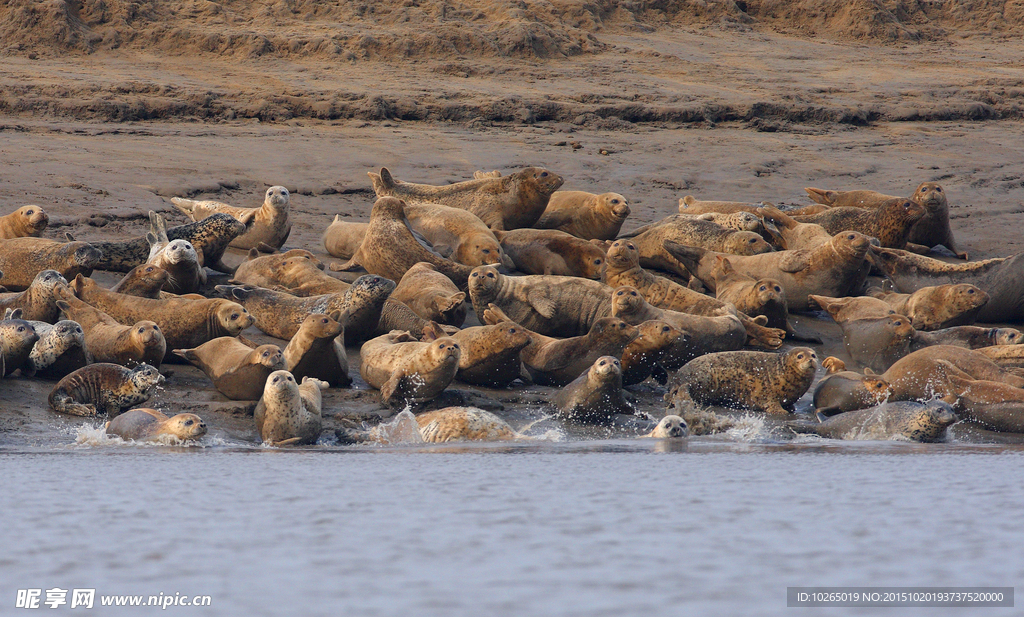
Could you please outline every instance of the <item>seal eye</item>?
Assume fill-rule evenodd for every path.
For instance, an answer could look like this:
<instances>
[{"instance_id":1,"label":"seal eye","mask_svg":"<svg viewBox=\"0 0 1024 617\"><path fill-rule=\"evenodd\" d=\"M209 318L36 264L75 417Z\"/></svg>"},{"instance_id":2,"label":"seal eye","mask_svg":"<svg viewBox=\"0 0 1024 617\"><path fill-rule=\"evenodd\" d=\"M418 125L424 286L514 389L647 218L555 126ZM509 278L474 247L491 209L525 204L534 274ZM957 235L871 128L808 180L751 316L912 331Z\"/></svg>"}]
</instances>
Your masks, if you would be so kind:
<instances>
[{"instance_id":1,"label":"seal eye","mask_svg":"<svg viewBox=\"0 0 1024 617\"><path fill-rule=\"evenodd\" d=\"M966 292L970 295L973 295L975 293L974 289L970 289Z\"/></svg>"},{"instance_id":2,"label":"seal eye","mask_svg":"<svg viewBox=\"0 0 1024 617\"><path fill-rule=\"evenodd\" d=\"M748 243L753 244L757 242L757 238L753 238L749 239Z\"/></svg>"},{"instance_id":3,"label":"seal eye","mask_svg":"<svg viewBox=\"0 0 1024 617\"><path fill-rule=\"evenodd\" d=\"M935 187L934 188L935 192L941 193L942 191L941 187L937 186Z\"/></svg>"},{"instance_id":4,"label":"seal eye","mask_svg":"<svg viewBox=\"0 0 1024 617\"><path fill-rule=\"evenodd\" d=\"M597 265L601 265L601 259L595 259L594 264Z\"/></svg>"},{"instance_id":5,"label":"seal eye","mask_svg":"<svg viewBox=\"0 0 1024 617\"><path fill-rule=\"evenodd\" d=\"M760 286L759 291L765 291L767 290L766 286L762 286L764 285Z\"/></svg>"},{"instance_id":6,"label":"seal eye","mask_svg":"<svg viewBox=\"0 0 1024 617\"><path fill-rule=\"evenodd\" d=\"M138 332L140 333L144 333L144 328L139 328Z\"/></svg>"},{"instance_id":7,"label":"seal eye","mask_svg":"<svg viewBox=\"0 0 1024 617\"><path fill-rule=\"evenodd\" d=\"M782 291L781 287L777 286L775 286L774 289L776 292L780 292Z\"/></svg>"},{"instance_id":8,"label":"seal eye","mask_svg":"<svg viewBox=\"0 0 1024 617\"><path fill-rule=\"evenodd\" d=\"M664 332L668 332L672 329L668 326L664 326L662 330Z\"/></svg>"},{"instance_id":9,"label":"seal eye","mask_svg":"<svg viewBox=\"0 0 1024 617\"><path fill-rule=\"evenodd\" d=\"M540 174L540 177L547 177L549 175L548 172L545 171Z\"/></svg>"},{"instance_id":10,"label":"seal eye","mask_svg":"<svg viewBox=\"0 0 1024 617\"><path fill-rule=\"evenodd\" d=\"M492 272L488 272L487 275L488 278L494 278L494 274Z\"/></svg>"},{"instance_id":11,"label":"seal eye","mask_svg":"<svg viewBox=\"0 0 1024 617\"><path fill-rule=\"evenodd\" d=\"M611 202L611 204L615 205L619 204L619 200L617 199L613 199Z\"/></svg>"},{"instance_id":12,"label":"seal eye","mask_svg":"<svg viewBox=\"0 0 1024 617\"><path fill-rule=\"evenodd\" d=\"M26 215L30 216L35 212L32 210L28 210L27 212L26 210Z\"/></svg>"},{"instance_id":13,"label":"seal eye","mask_svg":"<svg viewBox=\"0 0 1024 617\"><path fill-rule=\"evenodd\" d=\"M17 331L19 332L23 332L25 331L25 327L23 326L19 326Z\"/></svg>"},{"instance_id":14,"label":"seal eye","mask_svg":"<svg viewBox=\"0 0 1024 617\"><path fill-rule=\"evenodd\" d=\"M482 249L482 252L485 254L490 254L490 249Z\"/></svg>"},{"instance_id":15,"label":"seal eye","mask_svg":"<svg viewBox=\"0 0 1024 617\"><path fill-rule=\"evenodd\" d=\"M612 363L616 366L620 366L620 362L617 360L616 360Z\"/></svg>"},{"instance_id":16,"label":"seal eye","mask_svg":"<svg viewBox=\"0 0 1024 617\"><path fill-rule=\"evenodd\" d=\"M599 366L604 366L608 363L605 361L601 361L599 364Z\"/></svg>"},{"instance_id":17,"label":"seal eye","mask_svg":"<svg viewBox=\"0 0 1024 617\"><path fill-rule=\"evenodd\" d=\"M272 381L272 383L277 383L280 381L280 377L274 377Z\"/></svg>"},{"instance_id":18,"label":"seal eye","mask_svg":"<svg viewBox=\"0 0 1024 617\"><path fill-rule=\"evenodd\" d=\"M632 250L636 250L635 246L631 244L629 244L627 245L628 249Z\"/></svg>"},{"instance_id":19,"label":"seal eye","mask_svg":"<svg viewBox=\"0 0 1024 617\"><path fill-rule=\"evenodd\" d=\"M444 349L445 346L442 342L439 346L439 349Z\"/></svg>"},{"instance_id":20,"label":"seal eye","mask_svg":"<svg viewBox=\"0 0 1024 617\"><path fill-rule=\"evenodd\" d=\"M265 351L264 353L263 351L263 357L267 357L269 356L269 352Z\"/></svg>"},{"instance_id":21,"label":"seal eye","mask_svg":"<svg viewBox=\"0 0 1024 617\"><path fill-rule=\"evenodd\" d=\"M515 333L518 331L514 328L510 328L509 332L511 333Z\"/></svg>"},{"instance_id":22,"label":"seal eye","mask_svg":"<svg viewBox=\"0 0 1024 617\"><path fill-rule=\"evenodd\" d=\"M159 331L159 327L155 325L153 327L154 332L155 331Z\"/></svg>"},{"instance_id":23,"label":"seal eye","mask_svg":"<svg viewBox=\"0 0 1024 617\"><path fill-rule=\"evenodd\" d=\"M194 424L194 421L190 419L184 423L186 427L187 426L190 426Z\"/></svg>"},{"instance_id":24,"label":"seal eye","mask_svg":"<svg viewBox=\"0 0 1024 617\"><path fill-rule=\"evenodd\" d=\"M326 324L327 322L328 324L328 320L326 318L322 320L322 323Z\"/></svg>"},{"instance_id":25,"label":"seal eye","mask_svg":"<svg viewBox=\"0 0 1024 617\"><path fill-rule=\"evenodd\" d=\"M625 292L620 291L619 291L615 294L618 296L624 295L622 294Z\"/></svg>"},{"instance_id":26,"label":"seal eye","mask_svg":"<svg viewBox=\"0 0 1024 617\"><path fill-rule=\"evenodd\" d=\"M638 296L636 291L632 291L634 292L630 292L630 295L634 297Z\"/></svg>"},{"instance_id":27,"label":"seal eye","mask_svg":"<svg viewBox=\"0 0 1024 617\"><path fill-rule=\"evenodd\" d=\"M239 315L236 313L235 313L231 315L230 319L234 320L238 319Z\"/></svg>"}]
</instances>

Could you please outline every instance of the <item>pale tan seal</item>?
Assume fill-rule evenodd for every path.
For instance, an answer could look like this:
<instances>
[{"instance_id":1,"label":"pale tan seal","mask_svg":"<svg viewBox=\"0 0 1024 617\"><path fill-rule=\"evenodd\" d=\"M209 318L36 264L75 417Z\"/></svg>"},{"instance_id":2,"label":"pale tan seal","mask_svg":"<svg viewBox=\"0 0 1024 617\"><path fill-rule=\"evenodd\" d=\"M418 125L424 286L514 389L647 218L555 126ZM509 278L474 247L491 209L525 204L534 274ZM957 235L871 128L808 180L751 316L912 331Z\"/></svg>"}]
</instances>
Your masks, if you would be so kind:
<instances>
[{"instance_id":1,"label":"pale tan seal","mask_svg":"<svg viewBox=\"0 0 1024 617\"><path fill-rule=\"evenodd\" d=\"M964 418L981 424L991 430L1001 432L1024 433L1024 390L998 382L972 379L969 375L954 370L948 377L950 394L944 398L945 402L952 404L957 414Z\"/></svg>"},{"instance_id":2,"label":"pale tan seal","mask_svg":"<svg viewBox=\"0 0 1024 617\"><path fill-rule=\"evenodd\" d=\"M660 420L656 426L650 433L640 436L644 438L656 438L660 439L673 438L683 438L689 436L689 431L688 426L683 418L677 415L667 415Z\"/></svg>"},{"instance_id":3,"label":"pale tan seal","mask_svg":"<svg viewBox=\"0 0 1024 617\"><path fill-rule=\"evenodd\" d=\"M44 270L39 272L25 291L19 293L5 294L0 294L0 313L9 309L22 309L22 319L33 321L41 321L49 323L54 323L59 319L59 311L54 302L61 297L58 290L68 290L68 281L55 270Z\"/></svg>"},{"instance_id":4,"label":"pale tan seal","mask_svg":"<svg viewBox=\"0 0 1024 617\"><path fill-rule=\"evenodd\" d=\"M169 276L167 271L155 265L149 264L143 264L133 269L128 273L116 284L109 289L114 292L146 298L159 299L164 285L167 281Z\"/></svg>"},{"instance_id":5,"label":"pale tan seal","mask_svg":"<svg viewBox=\"0 0 1024 617\"><path fill-rule=\"evenodd\" d=\"M412 266L401 279L391 296L395 300L402 302L425 320L461 327L466 318L467 310L465 303L468 294L460 291L448 277L440 273L435 266L425 262L421 262Z\"/></svg>"},{"instance_id":6,"label":"pale tan seal","mask_svg":"<svg viewBox=\"0 0 1024 617\"><path fill-rule=\"evenodd\" d=\"M162 441L170 437L182 442L200 440L207 432L207 424L198 416L187 412L170 417L156 410L147 408L137 408L126 411L105 424L105 431L107 435L119 437L127 441Z\"/></svg>"},{"instance_id":7,"label":"pale tan seal","mask_svg":"<svg viewBox=\"0 0 1024 617\"><path fill-rule=\"evenodd\" d=\"M778 280L785 291L790 311L806 311L808 307L808 294L816 294L838 297L848 295L855 283L859 283L870 242L869 237L853 231L836 234L831 241L814 249L776 252L750 256L733 256L693 247L687 247L667 240L665 244L666 250L709 288L714 291L714 279L711 273L719 255L726 257L737 271L758 278L766 277Z\"/></svg>"},{"instance_id":8,"label":"pale tan seal","mask_svg":"<svg viewBox=\"0 0 1024 617\"><path fill-rule=\"evenodd\" d=\"M724 213L747 212L756 213L757 208L767 205L766 202L743 202L729 201L699 200L689 194L678 201L678 211L682 214L698 215L708 213Z\"/></svg>"},{"instance_id":9,"label":"pale tan seal","mask_svg":"<svg viewBox=\"0 0 1024 617\"><path fill-rule=\"evenodd\" d=\"M327 382L332 387L348 387L352 381L348 373L349 369L346 351L342 343L348 315L339 311L334 311L327 315L308 315L284 350L283 355L287 370L298 380L306 376Z\"/></svg>"},{"instance_id":10,"label":"pale tan seal","mask_svg":"<svg viewBox=\"0 0 1024 617\"><path fill-rule=\"evenodd\" d=\"M0 239L9 239L21 237L39 237L48 224L50 217L37 205L27 205L5 216L0 216Z\"/></svg>"},{"instance_id":11,"label":"pale tan seal","mask_svg":"<svg viewBox=\"0 0 1024 617\"><path fill-rule=\"evenodd\" d=\"M444 258L420 242L415 236L404 213L405 203L399 199L384 197L377 200L372 209L369 227L360 248L351 259L343 264L330 264L331 271L350 271L362 268L372 274L376 274L398 281L415 263L428 262L462 289L466 286L466 281L472 268Z\"/></svg>"},{"instance_id":12,"label":"pale tan seal","mask_svg":"<svg viewBox=\"0 0 1024 617\"><path fill-rule=\"evenodd\" d=\"M382 403L389 405L417 404L431 400L443 391L453 380L458 370L461 350L457 342L449 337L426 342L418 342L407 332L394 332L366 341L361 348L361 375L368 384L380 390Z\"/></svg>"},{"instance_id":13,"label":"pale tan seal","mask_svg":"<svg viewBox=\"0 0 1024 617\"><path fill-rule=\"evenodd\" d=\"M173 353L189 362L201 370L212 381L215 388L226 397L233 400L259 400L268 376L273 372L285 368L282 352L278 346L269 344L253 348L244 344L234 337L219 337L192 349L174 349Z\"/></svg>"},{"instance_id":14,"label":"pale tan seal","mask_svg":"<svg viewBox=\"0 0 1024 617\"><path fill-rule=\"evenodd\" d=\"M885 202L875 209L867 210L861 208L843 207L832 208L818 215L793 217L800 222L818 224L831 234L837 234L847 231L856 231L877 239L882 247L901 249L905 248L912 228L925 214L925 208L907 199L896 198Z\"/></svg>"},{"instance_id":15,"label":"pale tan seal","mask_svg":"<svg viewBox=\"0 0 1024 617\"><path fill-rule=\"evenodd\" d=\"M878 288L869 289L867 294L889 304L895 312L909 317L916 330L929 331L973 324L981 310L989 300L989 295L974 285L966 284L953 285L948 284L921 288L911 294L902 294L895 292L885 292Z\"/></svg>"},{"instance_id":16,"label":"pale tan seal","mask_svg":"<svg viewBox=\"0 0 1024 617\"><path fill-rule=\"evenodd\" d=\"M101 252L86 242L60 242L44 238L22 237L0 241L0 269L3 273L3 285L12 291L21 291L29 287L37 275L44 270L55 270L68 281L80 274L90 276L100 259Z\"/></svg>"},{"instance_id":17,"label":"pale tan seal","mask_svg":"<svg viewBox=\"0 0 1024 617\"><path fill-rule=\"evenodd\" d=\"M48 400L51 408L58 412L78 416L94 416L102 412L112 418L124 411L148 400L152 395L153 391L164 379L157 369L147 364L141 364L132 369L109 363L95 363L76 370L59 381L50 393Z\"/></svg>"},{"instance_id":18,"label":"pale tan seal","mask_svg":"<svg viewBox=\"0 0 1024 617\"><path fill-rule=\"evenodd\" d=\"M31 322L39 338L33 346L25 366L21 369L23 374L48 379L59 379L76 370L93 362L92 356L86 348L85 338L81 325L71 320L62 320L53 325L42 322Z\"/></svg>"},{"instance_id":19,"label":"pale tan seal","mask_svg":"<svg viewBox=\"0 0 1024 617\"><path fill-rule=\"evenodd\" d=\"M586 240L612 240L617 237L624 222L631 212L625 197L617 193L594 194L581 191L556 191L551 196L546 209L534 226L539 229L556 229Z\"/></svg>"},{"instance_id":20,"label":"pale tan seal","mask_svg":"<svg viewBox=\"0 0 1024 617\"><path fill-rule=\"evenodd\" d=\"M368 223L341 220L341 215L336 215L334 220L323 233L321 241L325 250L329 255L347 260L353 256L361 244L369 225Z\"/></svg>"},{"instance_id":21,"label":"pale tan seal","mask_svg":"<svg viewBox=\"0 0 1024 617\"><path fill-rule=\"evenodd\" d=\"M1019 345L1024 342L1024 334L1019 330L1011 328L993 328L974 326L956 326L928 332L915 332L911 342L910 350L914 351L931 345L949 345L963 347L970 349L980 349L993 346L1014 345Z\"/></svg>"},{"instance_id":22,"label":"pale tan seal","mask_svg":"<svg viewBox=\"0 0 1024 617\"><path fill-rule=\"evenodd\" d=\"M172 203L182 212L194 221L200 221L214 214L226 213L247 226L246 231L231 241L229 246L244 249L259 248L260 244L265 244L275 249L279 248L286 242L291 230L291 223L289 217L290 194L284 186L272 186L266 190L264 203L258 208L235 207L216 201L198 201L181 198L171 198Z\"/></svg>"},{"instance_id":23,"label":"pale tan seal","mask_svg":"<svg viewBox=\"0 0 1024 617\"><path fill-rule=\"evenodd\" d=\"M719 257L715 267L712 271L716 288L716 298L721 301L732 304L739 312L750 317L764 316L767 320L766 327L784 330L787 339L818 343L822 342L817 336L799 334L790 323L787 298L781 284L778 280L770 278L756 278L737 272L728 259Z\"/></svg>"},{"instance_id":24,"label":"pale tan seal","mask_svg":"<svg viewBox=\"0 0 1024 617\"><path fill-rule=\"evenodd\" d=\"M781 248L787 250L813 249L831 241L833 235L828 232L824 227L815 223L806 223L795 220L788 214L770 206L758 209L758 215L773 225L777 234L773 234Z\"/></svg>"},{"instance_id":25,"label":"pale tan seal","mask_svg":"<svg viewBox=\"0 0 1024 617\"><path fill-rule=\"evenodd\" d=\"M61 293L62 299L55 302L58 308L70 319L80 324L84 330L85 346L94 362L119 364L130 368L143 363L159 368L167 351L165 338L155 322L147 320L139 321L130 326L122 325L105 313L74 296L69 290Z\"/></svg>"},{"instance_id":26,"label":"pale tan seal","mask_svg":"<svg viewBox=\"0 0 1024 617\"><path fill-rule=\"evenodd\" d=\"M747 211L739 211L732 213L717 213L711 212L699 215L693 214L672 214L658 221L640 227L627 233L620 234L617 238L622 239L632 238L651 230L666 225L671 225L674 221L687 220L697 220L708 221L726 229L737 231L751 231L763 236L767 230L759 216Z\"/></svg>"},{"instance_id":27,"label":"pale tan seal","mask_svg":"<svg viewBox=\"0 0 1024 617\"><path fill-rule=\"evenodd\" d=\"M274 372L267 378L263 394L254 410L254 418L258 434L263 443L274 446L311 445L316 443L322 430L322 389L329 387L326 382L306 377L299 385L292 374L287 371L280 370Z\"/></svg>"},{"instance_id":28,"label":"pale tan seal","mask_svg":"<svg viewBox=\"0 0 1024 617\"><path fill-rule=\"evenodd\" d=\"M927 403L905 402L884 403L875 407L842 413L818 423L795 422L788 425L796 432L813 434L832 439L861 440L888 440L897 439L929 443L943 440L948 427L959 420L949 405L942 401L932 401Z\"/></svg>"},{"instance_id":29,"label":"pale tan seal","mask_svg":"<svg viewBox=\"0 0 1024 617\"><path fill-rule=\"evenodd\" d=\"M1005 344L978 348L977 351L1002 368L1024 368L1024 345L1018 344Z\"/></svg>"},{"instance_id":30,"label":"pale tan seal","mask_svg":"<svg viewBox=\"0 0 1024 617\"><path fill-rule=\"evenodd\" d=\"M246 257L234 272L230 282L237 284L247 284L270 288L278 285L289 288L300 284L315 273L325 268L324 264L309 251L302 249L294 249L281 253L275 253L268 255L261 255L257 249L250 249Z\"/></svg>"},{"instance_id":31,"label":"pale tan seal","mask_svg":"<svg viewBox=\"0 0 1024 617\"><path fill-rule=\"evenodd\" d=\"M479 178L469 181L440 186L401 182L394 179L388 169L382 168L379 174L369 173L377 197L391 196L413 202L437 203L469 211L478 217L493 230L508 230L532 226L540 219L548 204L550 197L564 182L561 177L543 168L528 167L508 176Z\"/></svg>"},{"instance_id":32,"label":"pale tan seal","mask_svg":"<svg viewBox=\"0 0 1024 617\"><path fill-rule=\"evenodd\" d=\"M20 309L6 309L4 318L0 323L0 355L4 359L0 365L3 369L4 376L9 375L19 369L27 366L29 356L39 337L31 323L21 318L22 313Z\"/></svg>"},{"instance_id":33,"label":"pale tan seal","mask_svg":"<svg viewBox=\"0 0 1024 617\"><path fill-rule=\"evenodd\" d=\"M951 393L948 376L956 370L965 372L973 378L1000 382L1019 388L1024 387L1024 378L1008 373L981 352L960 347L939 345L927 347L911 353L895 363L880 377L892 385L893 391L890 400L929 400L937 396L943 397Z\"/></svg>"},{"instance_id":34,"label":"pale tan seal","mask_svg":"<svg viewBox=\"0 0 1024 617\"><path fill-rule=\"evenodd\" d=\"M899 315L890 315L885 317L858 319L839 322L843 334L844 344L848 353L854 361L877 372L883 372L911 351L911 344L916 333L910 324L909 318Z\"/></svg>"},{"instance_id":35,"label":"pale tan seal","mask_svg":"<svg viewBox=\"0 0 1024 617\"><path fill-rule=\"evenodd\" d=\"M417 415L416 418L423 441L430 443L442 443L462 441L509 441L525 438L518 433L504 420L492 413L481 409L469 407L448 407Z\"/></svg>"},{"instance_id":36,"label":"pale tan seal","mask_svg":"<svg viewBox=\"0 0 1024 617\"><path fill-rule=\"evenodd\" d=\"M879 318L895 315L896 311L887 303L876 298L867 296L845 297L831 297L824 295L810 294L808 297L809 301L829 313L833 320L839 323L858 319Z\"/></svg>"},{"instance_id":37,"label":"pale tan seal","mask_svg":"<svg viewBox=\"0 0 1024 617\"><path fill-rule=\"evenodd\" d=\"M172 350L193 348L215 338L223 336L236 336L254 323L254 319L242 305L225 299L207 299L203 300L180 298L151 299L119 294L100 287L95 281L78 276L72 283L72 289L77 297L105 313L123 325L135 324L140 321L152 321L158 324L165 339L168 351L163 361L170 361L173 356Z\"/></svg>"},{"instance_id":38,"label":"pale tan seal","mask_svg":"<svg viewBox=\"0 0 1024 617\"><path fill-rule=\"evenodd\" d=\"M663 321L646 321L637 326L640 335L627 345L621 356L621 365L623 376L623 385L628 386L643 382L652 374L665 354L669 352L678 344L686 345L692 337L688 332L684 332Z\"/></svg>"},{"instance_id":39,"label":"pale tan seal","mask_svg":"<svg viewBox=\"0 0 1024 617\"><path fill-rule=\"evenodd\" d=\"M597 359L589 369L557 393L552 400L552 404L557 408L559 417L569 421L591 424L608 423L616 414L634 414L635 407L626 399L622 386L621 363L616 357L604 356Z\"/></svg>"},{"instance_id":40,"label":"pale tan seal","mask_svg":"<svg viewBox=\"0 0 1024 617\"><path fill-rule=\"evenodd\" d=\"M503 265L511 269L513 263L505 254L498 240L484 222L475 215L468 211L439 204L425 203L406 203L405 213L413 230L423 236L441 256L471 267L482 265Z\"/></svg>"},{"instance_id":41,"label":"pale tan seal","mask_svg":"<svg viewBox=\"0 0 1024 617\"><path fill-rule=\"evenodd\" d=\"M494 233L517 270L525 274L571 276L600 280L604 269L605 254L601 248L588 241L559 230L519 229L506 232L498 231Z\"/></svg>"},{"instance_id":42,"label":"pale tan seal","mask_svg":"<svg viewBox=\"0 0 1024 617\"><path fill-rule=\"evenodd\" d=\"M465 383L497 388L506 387L518 378L528 382L530 379L522 364L520 353L532 340L524 328L513 322L500 322L502 323L466 328L450 336L460 345L461 353L456 379Z\"/></svg>"},{"instance_id":43,"label":"pale tan seal","mask_svg":"<svg viewBox=\"0 0 1024 617\"><path fill-rule=\"evenodd\" d=\"M670 409L684 406L688 403L723 406L779 414L788 414L797 400L807 392L813 381L818 364L815 352L811 348L797 347L782 353L743 351L720 352L701 356L689 362L672 377L668 397L672 402Z\"/></svg>"}]
</instances>

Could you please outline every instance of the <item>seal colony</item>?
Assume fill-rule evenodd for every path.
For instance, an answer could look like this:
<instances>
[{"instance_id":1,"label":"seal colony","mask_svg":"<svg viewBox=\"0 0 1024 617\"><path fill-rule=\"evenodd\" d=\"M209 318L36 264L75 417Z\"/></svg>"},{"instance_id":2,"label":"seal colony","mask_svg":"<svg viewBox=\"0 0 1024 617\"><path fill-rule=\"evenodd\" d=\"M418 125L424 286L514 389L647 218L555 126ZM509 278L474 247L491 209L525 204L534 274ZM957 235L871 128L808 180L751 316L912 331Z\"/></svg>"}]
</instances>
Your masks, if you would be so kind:
<instances>
[{"instance_id":1,"label":"seal colony","mask_svg":"<svg viewBox=\"0 0 1024 617\"><path fill-rule=\"evenodd\" d=\"M161 383L178 379L160 363L185 361L203 372L214 400L238 400L251 418L251 440L276 447L361 443L432 442L529 439L529 426L514 427L499 413L469 406L468 397L493 398L490 388L528 398L540 386L559 388L536 404L542 421L613 428L638 438L675 439L727 430L741 413L763 416L780 439L799 434L834 439L944 440L950 425L962 421L987 432L1024 433L1024 333L1001 323L1024 323L1024 256L971 261L950 227L948 194L936 182L922 182L908 199L853 186L847 191L807 188L815 205L788 209L761 203L683 197L677 215L624 232L638 205L619 192L559 191L568 180L539 166L504 172L483 172L449 185L400 181L385 167L368 174L377 199L366 207L367 223L340 213L320 222L322 248L335 259L322 261L305 247L290 245L292 195L284 186L270 186L260 208L175 197L171 202L189 221L177 226L151 211L147 236L95 242L82 238L43 238L49 218L40 206L25 206L0 219L0 309L0 354L4 375L57 380L47 402L57 414L102 418L107 434L135 441L194 442L221 430L215 418L133 406L151 402ZM378 408L381 425L331 430L340 409L326 395L330 389L367 387ZM842 338L845 348L819 365L817 349L793 343L822 343L795 326L813 320ZM129 273L110 290L90 278L94 270ZM638 412L637 396L663 397L662 413ZM222 262L227 246L250 250L238 269ZM258 345L241 333L253 326L275 341ZM210 272L229 273L231 285L209 282ZM944 261L933 253L945 250L963 261Z\"/></svg>"}]
</instances>

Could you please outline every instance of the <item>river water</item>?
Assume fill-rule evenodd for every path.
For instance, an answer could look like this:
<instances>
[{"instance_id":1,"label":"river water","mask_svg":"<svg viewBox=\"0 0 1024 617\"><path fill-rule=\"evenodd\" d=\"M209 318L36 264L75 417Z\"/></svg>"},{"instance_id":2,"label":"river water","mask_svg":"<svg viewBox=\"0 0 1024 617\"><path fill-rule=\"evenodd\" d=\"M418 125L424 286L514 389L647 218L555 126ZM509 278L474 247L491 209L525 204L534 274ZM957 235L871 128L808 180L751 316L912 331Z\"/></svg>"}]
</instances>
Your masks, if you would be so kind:
<instances>
[{"instance_id":1,"label":"river water","mask_svg":"<svg viewBox=\"0 0 1024 617\"><path fill-rule=\"evenodd\" d=\"M1024 490L1024 450L1021 446L827 441L811 438L789 443L693 438L684 441L640 440L566 441L540 444L315 448L282 451L216 442L208 447L110 446L99 440L36 447L12 446L0 450L4 478L0 563L0 614L44 614L363 615L871 615L1014 615L1019 609L918 609L786 608L786 586L1016 586L1024 577ZM17 589L96 588L96 594L210 595L209 607L14 610Z\"/></svg>"}]
</instances>

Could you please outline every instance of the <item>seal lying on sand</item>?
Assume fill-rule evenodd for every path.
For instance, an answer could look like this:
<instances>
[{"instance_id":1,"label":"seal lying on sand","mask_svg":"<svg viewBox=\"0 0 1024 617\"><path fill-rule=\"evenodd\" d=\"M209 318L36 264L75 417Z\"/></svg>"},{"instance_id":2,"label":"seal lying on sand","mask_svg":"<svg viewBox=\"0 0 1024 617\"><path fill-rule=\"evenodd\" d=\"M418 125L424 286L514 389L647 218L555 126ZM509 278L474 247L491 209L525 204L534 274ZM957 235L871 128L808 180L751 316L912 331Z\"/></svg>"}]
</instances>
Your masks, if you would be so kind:
<instances>
[{"instance_id":1,"label":"seal lying on sand","mask_svg":"<svg viewBox=\"0 0 1024 617\"><path fill-rule=\"evenodd\" d=\"M214 387L226 397L233 400L259 400L268 376L273 372L285 368L281 349L275 345L264 345L254 348L247 346L234 337L218 337L193 349L177 349L172 352L191 363L205 373L213 383Z\"/></svg>"},{"instance_id":2,"label":"seal lying on sand","mask_svg":"<svg viewBox=\"0 0 1024 617\"><path fill-rule=\"evenodd\" d=\"M291 231L289 212L290 194L284 186L272 186L266 190L264 203L258 208L235 207L216 201L197 201L181 198L171 198L172 204L194 221L200 221L212 215L221 213L226 214L246 225L247 229L244 233L230 241L230 246L243 249L259 248L262 243L277 250L285 243Z\"/></svg>"},{"instance_id":3,"label":"seal lying on sand","mask_svg":"<svg viewBox=\"0 0 1024 617\"><path fill-rule=\"evenodd\" d=\"M845 370L845 365L835 357L828 357L821 363L828 371L828 375L819 382L813 393L813 403L818 412L826 416L869 407L880 404L892 394L892 386L876 375L865 375L852 371Z\"/></svg>"},{"instance_id":4,"label":"seal lying on sand","mask_svg":"<svg viewBox=\"0 0 1024 617\"><path fill-rule=\"evenodd\" d=\"M525 274L572 276L600 280L604 269L605 252L595 244L558 230L517 229L509 232L495 231L495 235L517 270Z\"/></svg>"},{"instance_id":5,"label":"seal lying on sand","mask_svg":"<svg viewBox=\"0 0 1024 617\"><path fill-rule=\"evenodd\" d=\"M3 273L3 285L13 291L21 291L28 288L39 273L45 270L55 270L68 281L79 274L89 276L98 265L102 255L100 251L89 243L81 242L60 242L43 238L21 237L0 242L0 269Z\"/></svg>"},{"instance_id":6,"label":"seal lying on sand","mask_svg":"<svg viewBox=\"0 0 1024 617\"><path fill-rule=\"evenodd\" d=\"M132 407L149 400L156 386L164 381L164 377L152 366L141 364L132 369L109 363L95 363L77 370L60 380L49 395L49 404L56 412L79 416L94 416L98 413L105 413L111 418Z\"/></svg>"},{"instance_id":7,"label":"seal lying on sand","mask_svg":"<svg viewBox=\"0 0 1024 617\"><path fill-rule=\"evenodd\" d=\"M418 342L407 332L394 332L366 341L361 348L361 375L368 384L380 390L382 403L388 405L426 402L436 397L452 382L458 370L461 350L458 344L451 338L442 338L427 342Z\"/></svg>"},{"instance_id":8,"label":"seal lying on sand","mask_svg":"<svg viewBox=\"0 0 1024 617\"><path fill-rule=\"evenodd\" d=\"M14 212L4 216L0 216L0 239L9 239L21 237L39 237L48 224L50 217L37 205L28 205L20 208Z\"/></svg>"},{"instance_id":9,"label":"seal lying on sand","mask_svg":"<svg viewBox=\"0 0 1024 617\"><path fill-rule=\"evenodd\" d=\"M556 191L551 196L543 214L533 227L540 229L556 229L586 240L612 240L616 238L624 222L630 213L626 198L617 193L592 194L581 191Z\"/></svg>"},{"instance_id":10,"label":"seal lying on sand","mask_svg":"<svg viewBox=\"0 0 1024 617\"><path fill-rule=\"evenodd\" d=\"M130 326L121 324L108 315L76 297L69 290L61 292L62 299L56 301L56 306L70 319L80 324L83 329L86 348L95 362L119 364L130 368L142 363L146 363L158 368L166 354L166 340L155 322L147 320L138 321Z\"/></svg>"}]
</instances>

